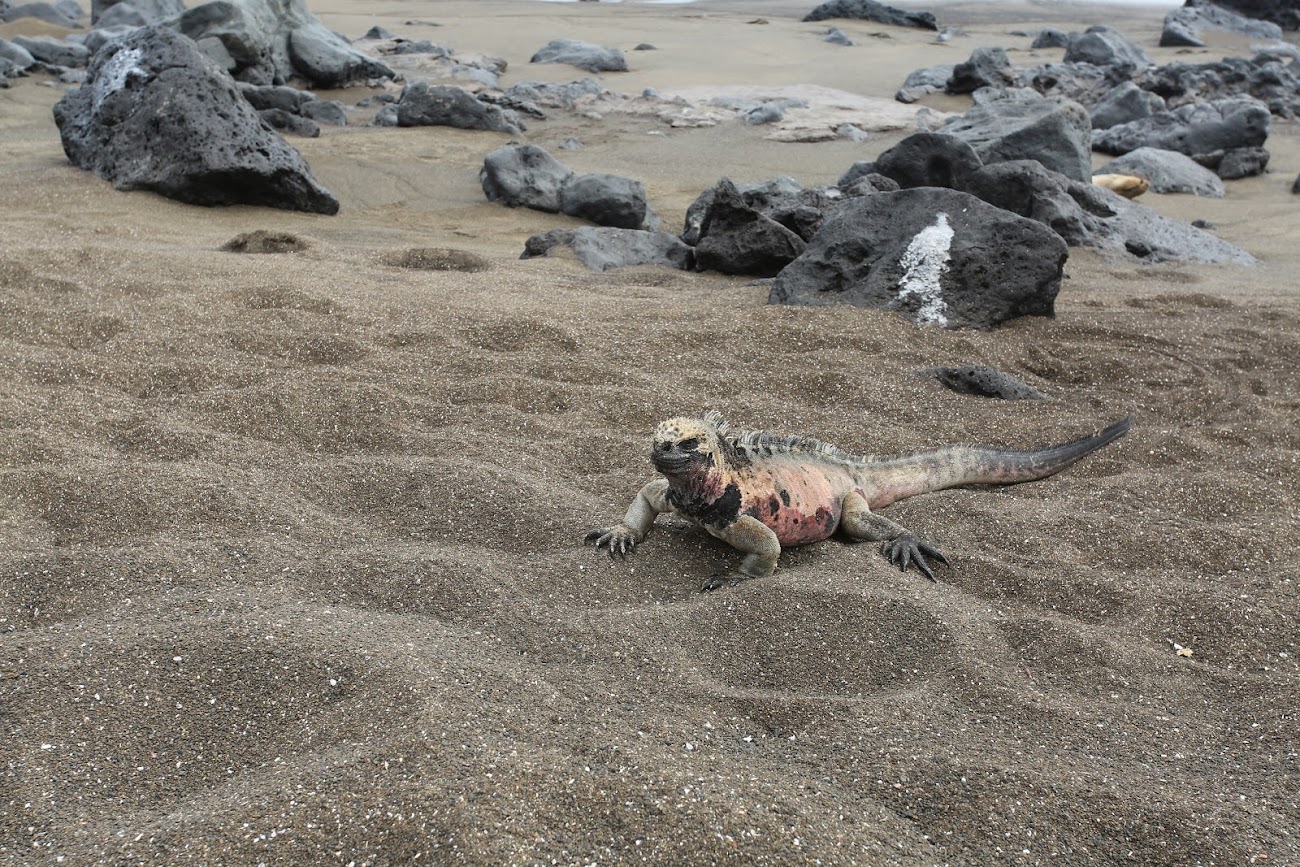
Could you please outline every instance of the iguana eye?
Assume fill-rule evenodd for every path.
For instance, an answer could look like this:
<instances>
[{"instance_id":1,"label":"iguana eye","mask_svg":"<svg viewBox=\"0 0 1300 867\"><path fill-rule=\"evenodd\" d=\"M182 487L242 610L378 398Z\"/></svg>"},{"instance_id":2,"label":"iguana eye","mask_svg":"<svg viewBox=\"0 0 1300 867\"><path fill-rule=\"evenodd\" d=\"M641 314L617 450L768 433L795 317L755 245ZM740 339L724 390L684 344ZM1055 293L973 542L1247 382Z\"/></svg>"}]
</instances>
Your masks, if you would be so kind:
<instances>
[{"instance_id":1,"label":"iguana eye","mask_svg":"<svg viewBox=\"0 0 1300 867\"><path fill-rule=\"evenodd\" d=\"M683 451L693 451L698 447L700 442L698 438L690 438L681 441L677 446Z\"/></svg>"}]
</instances>

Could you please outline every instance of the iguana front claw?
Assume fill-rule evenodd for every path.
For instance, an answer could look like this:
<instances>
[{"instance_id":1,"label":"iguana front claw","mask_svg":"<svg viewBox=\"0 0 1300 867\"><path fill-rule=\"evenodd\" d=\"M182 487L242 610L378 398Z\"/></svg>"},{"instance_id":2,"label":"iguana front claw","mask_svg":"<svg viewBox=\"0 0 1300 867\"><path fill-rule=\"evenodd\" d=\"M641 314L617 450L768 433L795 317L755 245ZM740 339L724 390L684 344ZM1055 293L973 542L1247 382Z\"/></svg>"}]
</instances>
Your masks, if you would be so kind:
<instances>
[{"instance_id":1,"label":"iguana front claw","mask_svg":"<svg viewBox=\"0 0 1300 867\"><path fill-rule=\"evenodd\" d=\"M584 537L584 544L593 544L596 548L607 547L611 558L617 556L625 558L627 553L632 552L637 544L643 539L643 535L625 525L621 524L613 527L594 529Z\"/></svg>"},{"instance_id":2,"label":"iguana front claw","mask_svg":"<svg viewBox=\"0 0 1300 867\"><path fill-rule=\"evenodd\" d=\"M880 550L887 559L901 571L905 571L914 563L919 571L932 581L936 581L926 557L930 557L937 562L948 566L948 562L939 549L910 533L883 542Z\"/></svg>"}]
</instances>

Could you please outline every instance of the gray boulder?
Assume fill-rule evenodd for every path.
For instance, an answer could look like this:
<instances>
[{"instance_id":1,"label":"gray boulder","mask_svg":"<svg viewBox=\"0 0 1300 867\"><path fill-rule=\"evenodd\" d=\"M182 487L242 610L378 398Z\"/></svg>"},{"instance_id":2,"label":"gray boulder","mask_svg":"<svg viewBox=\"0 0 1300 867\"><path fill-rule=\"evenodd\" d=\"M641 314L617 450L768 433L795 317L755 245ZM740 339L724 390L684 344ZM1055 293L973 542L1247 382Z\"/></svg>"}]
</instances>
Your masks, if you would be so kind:
<instances>
[{"instance_id":1,"label":"gray boulder","mask_svg":"<svg viewBox=\"0 0 1300 867\"><path fill-rule=\"evenodd\" d=\"M1143 89L1131 81L1127 81L1109 90L1089 112L1093 129L1105 129L1134 120L1145 118L1166 110L1165 100L1157 94Z\"/></svg>"},{"instance_id":2,"label":"gray boulder","mask_svg":"<svg viewBox=\"0 0 1300 867\"><path fill-rule=\"evenodd\" d=\"M70 7L42 2L32 2L0 8L0 21L10 22L25 18L34 18L60 27L73 28L83 26L80 21L82 13L79 8L74 12Z\"/></svg>"},{"instance_id":3,"label":"gray boulder","mask_svg":"<svg viewBox=\"0 0 1300 867\"><path fill-rule=\"evenodd\" d=\"M799 235L747 204L734 183L724 177L713 190L713 196L701 223L698 241L695 246L695 267L699 270L713 270L728 274L744 274L765 277L773 276L805 250L806 244Z\"/></svg>"},{"instance_id":4,"label":"gray boulder","mask_svg":"<svg viewBox=\"0 0 1300 867\"><path fill-rule=\"evenodd\" d=\"M0 65L9 64L15 71L20 72L29 68L37 62L31 53L19 45L4 39L0 37Z\"/></svg>"},{"instance_id":5,"label":"gray boulder","mask_svg":"<svg viewBox=\"0 0 1300 867\"><path fill-rule=\"evenodd\" d=\"M895 97L897 101L909 104L928 94L943 91L951 78L956 67L952 64L944 64L915 70L908 75Z\"/></svg>"},{"instance_id":6,"label":"gray boulder","mask_svg":"<svg viewBox=\"0 0 1300 867\"><path fill-rule=\"evenodd\" d=\"M1051 27L1040 30L1036 33L1030 47L1035 50L1049 48L1066 48L1070 43L1070 35L1064 31Z\"/></svg>"},{"instance_id":7,"label":"gray boulder","mask_svg":"<svg viewBox=\"0 0 1300 867\"><path fill-rule=\"evenodd\" d=\"M1139 47L1120 32L1106 25L1091 26L1084 33L1071 33L1062 62L1069 63L1083 62L1103 67L1122 67L1137 69L1151 65L1151 61Z\"/></svg>"},{"instance_id":8,"label":"gray boulder","mask_svg":"<svg viewBox=\"0 0 1300 867\"><path fill-rule=\"evenodd\" d=\"M1214 198L1224 197L1225 189L1221 179L1212 171L1179 152L1148 147L1142 147L1117 158L1096 170L1098 174L1116 174L1133 175L1147 180L1152 191L1163 194L1182 193Z\"/></svg>"},{"instance_id":9,"label":"gray boulder","mask_svg":"<svg viewBox=\"0 0 1300 867\"><path fill-rule=\"evenodd\" d=\"M992 102L976 106L938 131L954 136L970 145L985 164L1007 160L1035 159L1048 168L1080 181L1088 181L1091 176L1091 118L1080 104L1068 100L1039 99L1031 101L1011 100Z\"/></svg>"},{"instance_id":10,"label":"gray boulder","mask_svg":"<svg viewBox=\"0 0 1300 867\"><path fill-rule=\"evenodd\" d=\"M205 57L189 39L163 27L151 25L105 46L93 57L85 83L67 93L53 108L65 152L73 163L109 181L119 190L150 190L180 201L203 205L248 204L329 214L338 212L338 201L314 179L303 157L263 122L227 74Z\"/></svg>"},{"instance_id":11,"label":"gray boulder","mask_svg":"<svg viewBox=\"0 0 1300 867\"><path fill-rule=\"evenodd\" d=\"M1262 146L1267 138L1270 124L1270 113L1266 105L1250 97L1234 97L1226 99L1184 105L1172 110L1122 124L1097 133L1093 136L1093 146L1096 150L1113 155L1122 155L1143 146L1177 151L1192 156L1241 147Z\"/></svg>"},{"instance_id":12,"label":"gray boulder","mask_svg":"<svg viewBox=\"0 0 1300 867\"><path fill-rule=\"evenodd\" d=\"M1088 246L1104 250L1126 253L1151 262L1251 263L1255 260L1244 251L1189 224L1163 217L1154 211L1093 184L1074 181L1031 161L997 163L983 168L972 177L968 191L995 206L1036 221L1052 229L1071 246Z\"/></svg>"},{"instance_id":13,"label":"gray boulder","mask_svg":"<svg viewBox=\"0 0 1300 867\"><path fill-rule=\"evenodd\" d=\"M1300 29L1300 10L1296 6L1295 0L1216 0L1217 4L1253 18L1270 21L1289 31Z\"/></svg>"},{"instance_id":14,"label":"gray boulder","mask_svg":"<svg viewBox=\"0 0 1300 867\"><path fill-rule=\"evenodd\" d=\"M486 155L480 174L480 183L488 200L500 202L509 207L523 206L542 211L554 213L560 211L560 187L574 173L539 146L533 145L500 147Z\"/></svg>"},{"instance_id":15,"label":"gray boulder","mask_svg":"<svg viewBox=\"0 0 1300 867\"><path fill-rule=\"evenodd\" d=\"M629 229L641 229L652 216L642 183L625 177L603 173L571 174L561 184L559 194L560 212L604 226Z\"/></svg>"},{"instance_id":16,"label":"gray boulder","mask_svg":"<svg viewBox=\"0 0 1300 867\"><path fill-rule=\"evenodd\" d=\"M1171 107L1248 95L1264 102L1272 114L1290 118L1300 116L1300 76L1296 67L1285 55L1263 52L1251 58L1231 57L1203 64L1173 63L1147 70L1134 78L1139 87L1162 95Z\"/></svg>"},{"instance_id":17,"label":"gray boulder","mask_svg":"<svg viewBox=\"0 0 1300 867\"><path fill-rule=\"evenodd\" d=\"M430 85L427 81L419 80L405 86L396 107L397 125L402 127L423 126L444 126L518 134L524 131L524 125L515 112L479 100L463 88L449 85Z\"/></svg>"},{"instance_id":18,"label":"gray boulder","mask_svg":"<svg viewBox=\"0 0 1300 867\"><path fill-rule=\"evenodd\" d=\"M871 0L829 0L817 6L802 19L805 23L838 18L868 20L890 25L935 30L939 29L934 15L927 11L905 11Z\"/></svg>"},{"instance_id":19,"label":"gray boulder","mask_svg":"<svg viewBox=\"0 0 1300 867\"><path fill-rule=\"evenodd\" d=\"M1232 180L1263 174L1266 170L1271 155L1264 147L1243 147L1226 150L1213 164L1214 170L1221 179Z\"/></svg>"},{"instance_id":20,"label":"gray boulder","mask_svg":"<svg viewBox=\"0 0 1300 867\"><path fill-rule=\"evenodd\" d=\"M126 35L137 29L136 25L119 25L111 27L97 27L80 35L80 41L92 55L108 42Z\"/></svg>"},{"instance_id":21,"label":"gray boulder","mask_svg":"<svg viewBox=\"0 0 1300 867\"><path fill-rule=\"evenodd\" d=\"M93 21L97 27L112 27L125 25L138 26L165 22L182 14L185 8L182 0L120 0L120 2L108 4L96 3L92 5Z\"/></svg>"},{"instance_id":22,"label":"gray boulder","mask_svg":"<svg viewBox=\"0 0 1300 867\"><path fill-rule=\"evenodd\" d=\"M1200 38L1201 30L1208 29L1240 34L1253 39L1280 40L1282 36L1282 28L1274 23L1247 17L1217 4L1200 0L1187 0L1185 5L1169 12L1164 19L1164 28L1159 42L1160 46L1199 46L1205 44Z\"/></svg>"},{"instance_id":23,"label":"gray boulder","mask_svg":"<svg viewBox=\"0 0 1300 867\"><path fill-rule=\"evenodd\" d=\"M846 34L837 27L831 27L823 37L823 41L844 46L854 46L856 43Z\"/></svg>"},{"instance_id":24,"label":"gray boulder","mask_svg":"<svg viewBox=\"0 0 1300 867\"><path fill-rule=\"evenodd\" d=\"M198 43L210 38L217 41L234 64L231 73L239 79L257 84L283 84L296 74L306 80L309 87L337 88L373 79L392 79L395 73L382 63L352 48L346 39L331 31L306 7L305 0L210 0L185 11L167 23Z\"/></svg>"},{"instance_id":25,"label":"gray boulder","mask_svg":"<svg viewBox=\"0 0 1300 867\"><path fill-rule=\"evenodd\" d=\"M628 72L627 60L620 50L601 46L579 40L557 39L549 42L533 55L530 62L535 63L563 63L575 66L590 72Z\"/></svg>"},{"instance_id":26,"label":"gray boulder","mask_svg":"<svg viewBox=\"0 0 1300 867\"><path fill-rule=\"evenodd\" d=\"M302 104L299 113L302 117L321 123L337 126L344 126L348 125L347 108L341 101L329 99L314 99Z\"/></svg>"},{"instance_id":27,"label":"gray boulder","mask_svg":"<svg viewBox=\"0 0 1300 867\"><path fill-rule=\"evenodd\" d=\"M1019 79L1003 47L981 47L975 49L967 61L955 65L951 77L945 82L945 90L951 94L971 93L983 87L992 87L999 88L1015 86Z\"/></svg>"},{"instance_id":28,"label":"gray boulder","mask_svg":"<svg viewBox=\"0 0 1300 867\"><path fill-rule=\"evenodd\" d=\"M320 135L319 125L309 119L277 108L258 111L259 116L274 129L282 133L309 138L314 138Z\"/></svg>"},{"instance_id":29,"label":"gray boulder","mask_svg":"<svg viewBox=\"0 0 1300 867\"><path fill-rule=\"evenodd\" d=\"M91 54L84 45L48 36L33 36L15 35L11 42L27 51L36 61L54 66L73 67L85 66Z\"/></svg>"},{"instance_id":30,"label":"gray boulder","mask_svg":"<svg viewBox=\"0 0 1300 867\"><path fill-rule=\"evenodd\" d=\"M929 187L942 187L954 189L964 189L969 176L983 165L981 158L967 141L955 136L937 133L915 133L880 154L872 166L872 171L895 181L900 188ZM845 178L841 178L838 186L845 187Z\"/></svg>"},{"instance_id":31,"label":"gray boulder","mask_svg":"<svg viewBox=\"0 0 1300 867\"><path fill-rule=\"evenodd\" d=\"M656 265L685 270L692 267L693 253L691 248L675 236L665 232L603 227L581 227L574 229L556 229L530 237L525 244L523 259L552 255L558 247L568 248L578 260L588 268L598 271L635 265Z\"/></svg>"},{"instance_id":32,"label":"gray boulder","mask_svg":"<svg viewBox=\"0 0 1300 867\"><path fill-rule=\"evenodd\" d=\"M994 207L962 192L926 187L849 199L828 216L804 253L776 276L768 303L820 305L840 303L897 310L919 323L958 327L991 328L1011 318L1026 315L1051 316L1068 252L1062 238L1041 224Z\"/></svg>"}]
</instances>

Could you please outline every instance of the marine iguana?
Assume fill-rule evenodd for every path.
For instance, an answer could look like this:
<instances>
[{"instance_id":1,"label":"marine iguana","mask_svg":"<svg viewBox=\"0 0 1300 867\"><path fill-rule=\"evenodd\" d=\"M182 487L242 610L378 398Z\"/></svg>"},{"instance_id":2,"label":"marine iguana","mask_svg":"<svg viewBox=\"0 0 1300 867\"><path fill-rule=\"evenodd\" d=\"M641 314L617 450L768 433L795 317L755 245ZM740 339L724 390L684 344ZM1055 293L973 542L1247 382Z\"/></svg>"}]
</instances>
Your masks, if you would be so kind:
<instances>
[{"instance_id":1,"label":"marine iguana","mask_svg":"<svg viewBox=\"0 0 1300 867\"><path fill-rule=\"evenodd\" d=\"M904 572L912 564L931 581L935 580L928 558L947 565L941 550L872 510L918 494L966 485L1010 485L1049 477L1126 434L1133 422L1131 415L1090 436L1042 449L1020 450L956 446L891 458L851 455L817 439L782 436L763 431L733 431L715 410L699 418L679 417L662 422L655 431L650 460L662 477L642 486L619 525L595 529L585 536L585 543L608 548L610 555L624 556L643 540L659 513L676 512L746 554L737 571L713 576L702 583L702 592L774 573L782 547L827 540L838 528L852 540L879 542L886 558Z\"/></svg>"}]
</instances>

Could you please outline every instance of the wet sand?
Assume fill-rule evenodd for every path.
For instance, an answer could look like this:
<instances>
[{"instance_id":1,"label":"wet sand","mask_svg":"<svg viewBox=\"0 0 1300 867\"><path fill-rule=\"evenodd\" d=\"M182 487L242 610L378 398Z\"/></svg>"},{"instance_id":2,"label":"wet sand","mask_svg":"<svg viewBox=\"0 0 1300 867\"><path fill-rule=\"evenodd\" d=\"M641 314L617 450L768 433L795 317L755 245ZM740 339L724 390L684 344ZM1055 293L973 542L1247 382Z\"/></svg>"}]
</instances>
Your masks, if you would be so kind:
<instances>
[{"instance_id":1,"label":"wet sand","mask_svg":"<svg viewBox=\"0 0 1300 867\"><path fill-rule=\"evenodd\" d=\"M1261 261L1258 266L1159 265L1072 248L1055 319L1021 318L992 333L922 329L886 311L767 307L767 289L735 278L643 267L594 274L567 257L518 261L526 237L576 220L486 203L476 177L484 155L510 137L448 129L326 128L319 139L290 139L343 206L335 218L242 207L206 210L112 187L66 162L49 109L62 92L34 76L0 92L0 378L0 854L6 863L137 864L1300 864L1297 461L1300 453L1300 207L1289 189L1300 169L1297 126L1274 119L1269 175L1229 183L1224 200L1148 194L1140 201L1178 219L1204 218ZM645 456L657 420L715 408L739 425L817 436L857 453L891 454L957 442L1023 447L1075 438L1133 411L1133 433L1055 478L1014 488L929 493L884 512L941 547L951 561L934 582L892 570L873 546L832 541L785 552L775 577L700 595L701 580L736 563L736 553L685 522L667 517L625 563L580 545L586 530L613 522L652 473ZM965 59L976 45L1004 45L1018 66L1040 62L1011 28L1113 23L1161 62L1249 53L1248 41L1215 35L1210 50L1155 49L1163 11L1068 4L936 7L941 22L970 34L936 46L930 33L839 21L858 47L824 44L825 25L797 21L813 4L718 2L698 6L328 0L311 8L352 38L374 25L510 60L504 82L580 79L577 69L526 62L547 39L573 37L627 49L633 71L601 80L623 94L698 86L814 84L889 99L912 68ZM638 177L668 230L718 177L826 183L907 133L874 133L867 142L780 143L738 123L682 130L642 117L555 115L523 134L576 169ZM950 393L915 371L941 364L988 364L1025 379L1052 399L1004 403ZM308 249L275 256L221 251L234 235L260 229L293 233ZM486 270L425 270L432 248L483 256ZM927 98L934 110L963 110L962 98Z\"/></svg>"}]
</instances>

